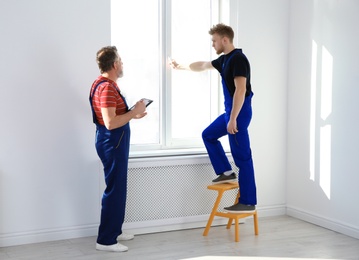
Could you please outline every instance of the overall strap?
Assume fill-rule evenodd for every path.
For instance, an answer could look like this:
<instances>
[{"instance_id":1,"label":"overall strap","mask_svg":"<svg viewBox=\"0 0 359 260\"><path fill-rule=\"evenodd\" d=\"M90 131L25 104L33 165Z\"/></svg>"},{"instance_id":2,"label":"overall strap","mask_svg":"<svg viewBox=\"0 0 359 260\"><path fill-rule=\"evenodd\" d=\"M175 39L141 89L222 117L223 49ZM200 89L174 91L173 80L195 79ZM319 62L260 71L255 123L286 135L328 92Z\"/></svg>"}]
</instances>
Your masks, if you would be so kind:
<instances>
[{"instance_id":1,"label":"overall strap","mask_svg":"<svg viewBox=\"0 0 359 260\"><path fill-rule=\"evenodd\" d=\"M97 124L97 120L95 112L93 106L92 102L94 94L97 89L99 85L105 82L106 82L108 81L104 80L100 82L94 87L94 88L92 92L91 94L90 92L89 99L89 100L92 112L93 117L93 121L96 125Z\"/></svg>"}]
</instances>

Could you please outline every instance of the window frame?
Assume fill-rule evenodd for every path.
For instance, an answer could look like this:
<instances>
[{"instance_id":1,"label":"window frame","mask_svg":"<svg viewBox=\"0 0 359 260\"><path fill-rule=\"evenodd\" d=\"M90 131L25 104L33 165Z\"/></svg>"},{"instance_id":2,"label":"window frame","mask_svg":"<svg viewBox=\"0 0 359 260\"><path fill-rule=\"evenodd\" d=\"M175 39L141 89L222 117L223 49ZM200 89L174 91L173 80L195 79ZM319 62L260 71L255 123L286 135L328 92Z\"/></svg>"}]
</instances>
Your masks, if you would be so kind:
<instances>
[{"instance_id":1,"label":"window frame","mask_svg":"<svg viewBox=\"0 0 359 260\"><path fill-rule=\"evenodd\" d=\"M130 157L145 157L190 154L202 154L206 152L201 136L195 139L181 138L172 138L172 120L171 116L172 112L172 92L171 83L173 70L168 65L168 57L172 57L171 22L171 8L172 0L159 0L159 18L158 22L159 28L159 48L161 57L158 63L159 68L159 98L158 102L159 106L159 144L131 144L130 151ZM223 99L221 95L222 88L219 75L216 70L207 70L210 84L209 88L210 94L210 120L213 121L219 114L223 113ZM219 23L229 7L229 0L209 0L211 3L211 24L215 24ZM210 60L216 59L218 56L213 49L210 37L208 34L208 47L210 55ZM223 146L227 149L228 146L225 140Z\"/></svg>"}]
</instances>

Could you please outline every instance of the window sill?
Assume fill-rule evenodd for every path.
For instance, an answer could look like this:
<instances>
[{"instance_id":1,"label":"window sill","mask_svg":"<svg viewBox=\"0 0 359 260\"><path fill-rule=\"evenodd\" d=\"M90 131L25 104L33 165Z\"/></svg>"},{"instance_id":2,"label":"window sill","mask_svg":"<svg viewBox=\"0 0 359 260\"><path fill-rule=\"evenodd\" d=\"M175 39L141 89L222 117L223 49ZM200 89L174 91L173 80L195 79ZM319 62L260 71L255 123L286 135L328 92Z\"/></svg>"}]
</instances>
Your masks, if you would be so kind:
<instances>
[{"instance_id":1,"label":"window sill","mask_svg":"<svg viewBox=\"0 0 359 260\"><path fill-rule=\"evenodd\" d=\"M202 155L207 155L207 152L205 148L189 148L185 149L178 149L158 150L138 151L131 151L129 157L131 159L143 158L162 157L181 156ZM230 153L230 149L225 149L226 154Z\"/></svg>"},{"instance_id":2,"label":"window sill","mask_svg":"<svg viewBox=\"0 0 359 260\"><path fill-rule=\"evenodd\" d=\"M131 151L129 155L130 159L140 158L161 157L179 156L198 155L202 155L207 154L207 152L205 148L189 148L187 149L174 149L162 150L142 151Z\"/></svg>"}]
</instances>

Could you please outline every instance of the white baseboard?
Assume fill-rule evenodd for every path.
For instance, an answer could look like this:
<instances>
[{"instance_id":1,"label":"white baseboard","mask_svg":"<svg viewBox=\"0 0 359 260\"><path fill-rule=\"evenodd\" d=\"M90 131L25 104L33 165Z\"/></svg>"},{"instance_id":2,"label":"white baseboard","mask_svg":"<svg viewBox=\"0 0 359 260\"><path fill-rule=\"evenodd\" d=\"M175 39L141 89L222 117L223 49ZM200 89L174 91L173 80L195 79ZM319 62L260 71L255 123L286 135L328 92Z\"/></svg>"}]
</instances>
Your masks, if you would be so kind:
<instances>
[{"instance_id":1,"label":"white baseboard","mask_svg":"<svg viewBox=\"0 0 359 260\"><path fill-rule=\"evenodd\" d=\"M96 236L98 231L98 223L85 226L77 226L57 229L37 230L26 232L16 233L0 234L0 247L28 244L69 239L79 238L83 237ZM359 239L359 229L341 222L318 215L293 207L285 207L285 205L276 205L278 206L258 207L258 218L285 215L291 216L328 229ZM208 219L208 215L203 215L201 216L192 216L180 218L150 221L135 222L129 223L124 223L123 228L134 234L143 234L179 230L195 228L205 228ZM215 217L212 226L225 225L227 222L227 218Z\"/></svg>"},{"instance_id":2,"label":"white baseboard","mask_svg":"<svg viewBox=\"0 0 359 260\"><path fill-rule=\"evenodd\" d=\"M53 229L37 230L25 232L11 233L4 234L0 234L0 247L13 246L18 245L38 243L45 242L61 240L76 238L84 237L93 236L97 233L98 229L98 224L92 224L94 225L81 226L77 226L65 228Z\"/></svg>"},{"instance_id":3,"label":"white baseboard","mask_svg":"<svg viewBox=\"0 0 359 260\"><path fill-rule=\"evenodd\" d=\"M26 232L16 233L0 234L0 247L37 243L85 237L93 236L97 236L98 228L98 223L85 226L79 226L57 229L38 230ZM209 215L203 215L199 216L192 216L160 220L135 222L129 223L124 223L123 229L134 234L142 234L163 232L196 228L204 228L207 223ZM266 207L258 207L258 218L273 216L285 215L285 205L278 205L280 206ZM212 226L226 225L228 220L227 218L215 217ZM245 218L240 222L245 224Z\"/></svg>"},{"instance_id":4,"label":"white baseboard","mask_svg":"<svg viewBox=\"0 0 359 260\"><path fill-rule=\"evenodd\" d=\"M351 226L336 220L330 219L326 217L314 214L311 213L298 208L290 207L287 206L287 215L290 216L294 217L313 224L329 229L354 238L359 239L359 229L353 226Z\"/></svg>"},{"instance_id":5,"label":"white baseboard","mask_svg":"<svg viewBox=\"0 0 359 260\"><path fill-rule=\"evenodd\" d=\"M193 216L182 218L176 218L161 220L150 221L146 221L131 223L124 223L123 229L133 234L142 234L162 232L180 230L196 228L205 228L209 217L209 215L203 215L199 216ZM284 205L278 205L280 206L266 207L257 207L258 214L258 218L285 215L286 213L286 209ZM211 226L217 226L226 225L228 221L228 218L219 217L215 217ZM246 219L240 219L240 223L244 224Z\"/></svg>"},{"instance_id":6,"label":"white baseboard","mask_svg":"<svg viewBox=\"0 0 359 260\"><path fill-rule=\"evenodd\" d=\"M257 207L258 215L259 218L264 217L279 216L286 215L286 205L282 204L282 205L262 206Z\"/></svg>"},{"instance_id":7,"label":"white baseboard","mask_svg":"<svg viewBox=\"0 0 359 260\"><path fill-rule=\"evenodd\" d=\"M123 229L133 234L143 234L163 232L180 230L198 228L204 228L207 223L209 215L203 215L201 216L193 216L181 218L158 220L150 221L146 221L131 223L124 223ZM228 220L228 219L224 218L216 217L213 221L212 226L226 225ZM241 223L245 222L244 218Z\"/></svg>"}]
</instances>

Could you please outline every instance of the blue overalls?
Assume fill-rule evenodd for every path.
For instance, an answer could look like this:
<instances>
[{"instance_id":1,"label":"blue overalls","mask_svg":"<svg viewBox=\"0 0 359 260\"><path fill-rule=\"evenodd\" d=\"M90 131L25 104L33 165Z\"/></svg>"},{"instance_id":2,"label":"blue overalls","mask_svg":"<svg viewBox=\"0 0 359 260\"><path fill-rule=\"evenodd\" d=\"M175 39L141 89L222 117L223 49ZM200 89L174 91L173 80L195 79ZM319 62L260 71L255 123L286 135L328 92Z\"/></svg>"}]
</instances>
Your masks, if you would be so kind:
<instances>
[{"instance_id":1,"label":"blue overalls","mask_svg":"<svg viewBox=\"0 0 359 260\"><path fill-rule=\"evenodd\" d=\"M230 117L233 101L224 79L223 71L228 62L233 56L234 52L222 66L222 70L221 74L224 97L225 113L221 115L215 120L203 131L202 136L207 151L215 172L218 175L224 172L232 170L230 163L220 142L218 139L225 135L228 135L230 148L235 165L239 168L238 181L240 188L240 194L239 203L249 205L257 205L256 192L256 188L253 164L248 129L252 116L251 100L253 95L252 91L245 99L243 105L237 118L237 124L238 132L235 134L228 134L227 127Z\"/></svg>"},{"instance_id":2,"label":"blue overalls","mask_svg":"<svg viewBox=\"0 0 359 260\"><path fill-rule=\"evenodd\" d=\"M96 137L95 144L98 155L102 162L104 169L104 174L106 186L102 199L101 219L98 234L97 243L103 245L112 245L117 243L117 238L122 232L122 226L125 216L127 189L127 183L128 163L130 143L130 127L128 123L121 127L109 131L105 126L99 124L97 121L92 104L92 98L97 88L103 82L102 80L94 89L90 97L90 102L93 114L94 123L96 124ZM127 109L128 109L126 102L123 96L120 94L126 105Z\"/></svg>"}]
</instances>

